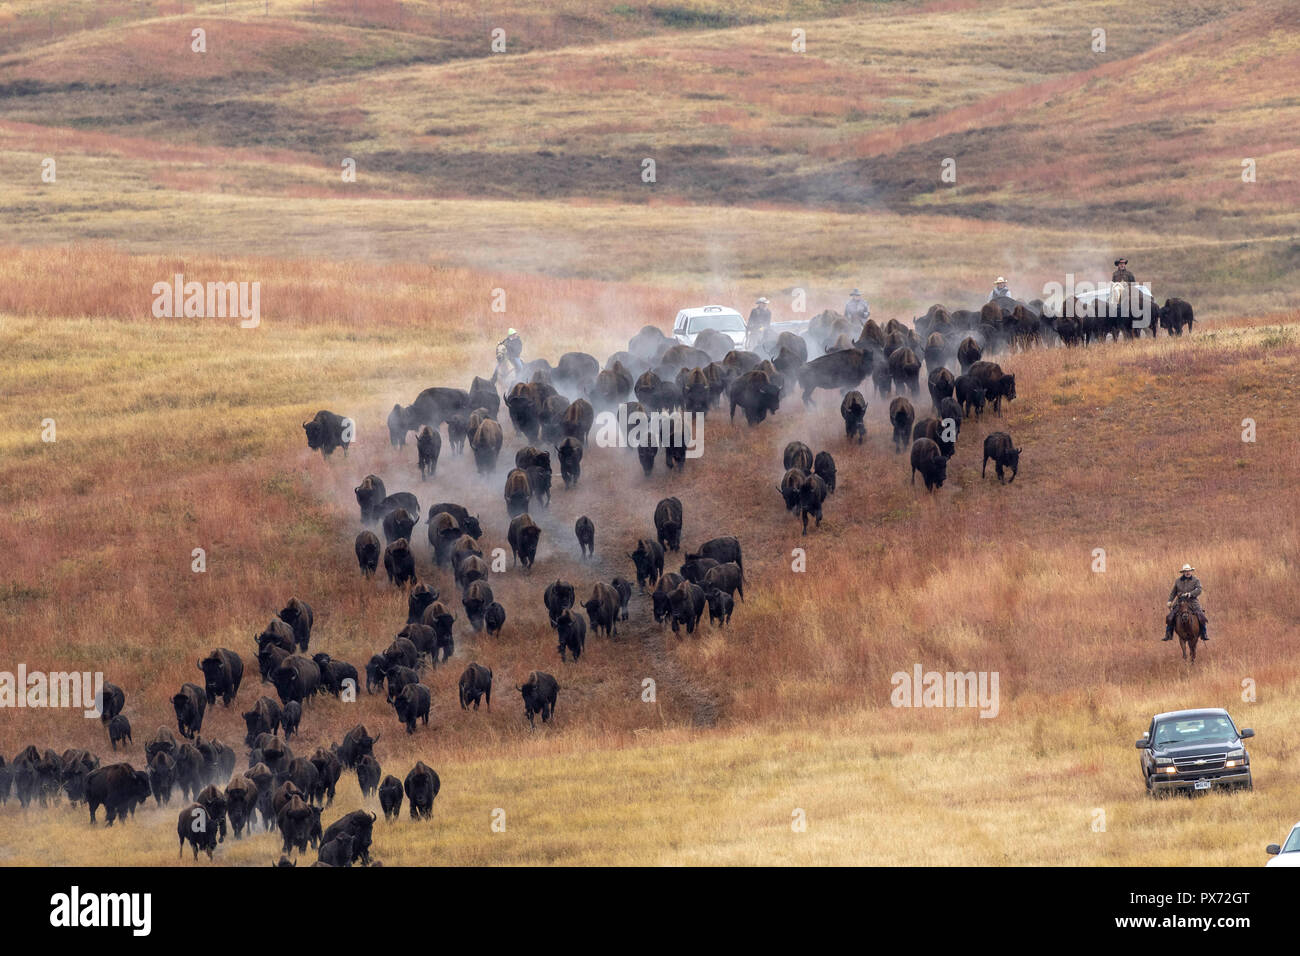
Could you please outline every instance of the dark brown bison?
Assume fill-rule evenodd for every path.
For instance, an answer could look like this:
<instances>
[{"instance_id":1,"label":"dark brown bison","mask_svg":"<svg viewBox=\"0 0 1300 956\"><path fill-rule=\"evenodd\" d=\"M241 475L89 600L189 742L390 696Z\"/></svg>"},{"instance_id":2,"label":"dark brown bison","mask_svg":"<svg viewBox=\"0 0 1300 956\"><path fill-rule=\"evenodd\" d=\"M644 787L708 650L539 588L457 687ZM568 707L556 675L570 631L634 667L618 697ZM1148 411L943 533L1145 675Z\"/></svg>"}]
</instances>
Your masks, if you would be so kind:
<instances>
[{"instance_id":1,"label":"dark brown bison","mask_svg":"<svg viewBox=\"0 0 1300 956\"><path fill-rule=\"evenodd\" d=\"M467 709L472 702L474 710L478 710L480 699L485 699L489 712L492 682L492 670L472 661L466 668L460 677L458 684L459 698L462 709Z\"/></svg>"},{"instance_id":2,"label":"dark brown bison","mask_svg":"<svg viewBox=\"0 0 1300 956\"><path fill-rule=\"evenodd\" d=\"M912 439L924 437L933 441L937 444L945 458L951 458L955 452L956 430L955 424L949 426L933 416L929 416L916 422L913 429Z\"/></svg>"},{"instance_id":3,"label":"dark brown bison","mask_svg":"<svg viewBox=\"0 0 1300 956\"><path fill-rule=\"evenodd\" d=\"M198 851L203 850L211 862L217 843L217 828L210 820L206 810L200 803L191 803L179 812L177 830L179 841L180 856L182 859L185 842L189 842L193 850L193 859L197 861Z\"/></svg>"},{"instance_id":4,"label":"dark brown bison","mask_svg":"<svg viewBox=\"0 0 1300 956\"><path fill-rule=\"evenodd\" d=\"M362 810L356 810L339 819L325 829L320 838L322 846L344 835L351 837L353 842L352 862L359 860L368 866L370 862L369 853L373 837L373 825L377 817L372 813Z\"/></svg>"},{"instance_id":5,"label":"dark brown bison","mask_svg":"<svg viewBox=\"0 0 1300 956\"><path fill-rule=\"evenodd\" d=\"M560 655L562 662L566 661L566 652L571 653L576 664L584 650L587 630L587 622L580 614L576 614L572 609L566 609L559 614L556 621L557 643L557 651Z\"/></svg>"},{"instance_id":6,"label":"dark brown bison","mask_svg":"<svg viewBox=\"0 0 1300 956\"><path fill-rule=\"evenodd\" d=\"M404 790L407 797L411 820L431 818L433 803L440 789L440 781L437 773L419 760L408 774L404 782Z\"/></svg>"},{"instance_id":7,"label":"dark brown bison","mask_svg":"<svg viewBox=\"0 0 1300 956\"><path fill-rule=\"evenodd\" d=\"M416 584L414 557L406 538L400 538L387 546L384 553L384 565L390 584L396 587L402 587Z\"/></svg>"},{"instance_id":8,"label":"dark brown bison","mask_svg":"<svg viewBox=\"0 0 1300 956\"><path fill-rule=\"evenodd\" d=\"M827 483L817 473L807 477L800 488L799 499L800 516L802 521L803 533L806 534L809 516L815 517L818 528L822 519L822 509L828 493Z\"/></svg>"},{"instance_id":9,"label":"dark brown bison","mask_svg":"<svg viewBox=\"0 0 1300 956\"><path fill-rule=\"evenodd\" d=\"M954 393L954 378L952 374L947 368L940 366L932 371L928 376L927 383L933 406L937 409L941 401L946 397L951 397Z\"/></svg>"},{"instance_id":10,"label":"dark brown bison","mask_svg":"<svg viewBox=\"0 0 1300 956\"><path fill-rule=\"evenodd\" d=\"M656 540L644 539L638 539L635 550L629 553L629 557L633 560L636 571L636 575L639 588L644 591L647 582L653 585L663 573L664 561L664 549Z\"/></svg>"},{"instance_id":11,"label":"dark brown bison","mask_svg":"<svg viewBox=\"0 0 1300 956\"><path fill-rule=\"evenodd\" d=\"M320 685L320 670L315 661L302 655L290 655L271 675L271 680L283 705L293 700L300 704L312 697L318 692Z\"/></svg>"},{"instance_id":12,"label":"dark brown bison","mask_svg":"<svg viewBox=\"0 0 1300 956\"><path fill-rule=\"evenodd\" d=\"M378 476L372 474L366 476L354 490L355 495L360 511L362 524L367 524L379 520L382 516L378 511L380 504L386 499L387 495L384 483Z\"/></svg>"},{"instance_id":13,"label":"dark brown bison","mask_svg":"<svg viewBox=\"0 0 1300 956\"><path fill-rule=\"evenodd\" d=\"M560 464L561 474L566 490L572 487L579 480L584 449L582 444L577 438L567 437L556 446L555 445Z\"/></svg>"},{"instance_id":14,"label":"dark brown bison","mask_svg":"<svg viewBox=\"0 0 1300 956\"><path fill-rule=\"evenodd\" d=\"M417 720L422 720L424 725L428 726L431 701L430 689L422 684L406 684L393 702L394 709L400 722L404 724L408 734L414 734Z\"/></svg>"},{"instance_id":15,"label":"dark brown bison","mask_svg":"<svg viewBox=\"0 0 1300 956\"><path fill-rule=\"evenodd\" d=\"M96 813L101 805L106 810L106 825L111 827L115 819L125 818L137 805L146 801L152 795L148 772L135 770L130 763L115 763L92 771L85 777L85 796L89 809L90 821L92 825L96 822Z\"/></svg>"},{"instance_id":16,"label":"dark brown bison","mask_svg":"<svg viewBox=\"0 0 1300 956\"><path fill-rule=\"evenodd\" d=\"M480 473L489 473L495 469L503 438L500 426L494 420L488 419L481 423L470 439L471 449L474 455L477 469Z\"/></svg>"},{"instance_id":17,"label":"dark brown bison","mask_svg":"<svg viewBox=\"0 0 1300 956\"><path fill-rule=\"evenodd\" d=\"M562 421L562 434L566 437L574 438L584 445L588 442L590 430L594 422L594 410L591 404L584 399L579 398L572 402L565 410Z\"/></svg>"},{"instance_id":18,"label":"dark brown bison","mask_svg":"<svg viewBox=\"0 0 1300 956\"><path fill-rule=\"evenodd\" d=\"M669 572L662 575L658 580L652 595L652 610L654 619L657 624L661 624L671 613L671 605L670 596L683 581L683 577L677 573Z\"/></svg>"},{"instance_id":19,"label":"dark brown bison","mask_svg":"<svg viewBox=\"0 0 1300 956\"><path fill-rule=\"evenodd\" d=\"M552 675L539 671L531 671L525 683L516 688L521 694L525 709L525 715L531 727L535 727L534 714L540 714L544 723L552 718L558 695L558 684Z\"/></svg>"},{"instance_id":20,"label":"dark brown bison","mask_svg":"<svg viewBox=\"0 0 1300 956\"><path fill-rule=\"evenodd\" d=\"M734 610L734 600L732 596L721 590L706 591L706 601L708 606L711 625L722 626L728 623Z\"/></svg>"},{"instance_id":21,"label":"dark brown bison","mask_svg":"<svg viewBox=\"0 0 1300 956\"><path fill-rule=\"evenodd\" d=\"M1014 482L1018 469L1019 457L1022 449L1014 447L1011 436L1004 432L994 432L986 437L984 443L981 476L985 477L988 460L993 460L999 482L1005 482L1004 467L1011 470L1011 482Z\"/></svg>"},{"instance_id":22,"label":"dark brown bison","mask_svg":"<svg viewBox=\"0 0 1300 956\"><path fill-rule=\"evenodd\" d=\"M821 478L826 484L828 493L834 493L837 485L837 473L836 464L832 455L825 451L821 451L814 457L812 472Z\"/></svg>"},{"instance_id":23,"label":"dark brown bison","mask_svg":"<svg viewBox=\"0 0 1300 956\"><path fill-rule=\"evenodd\" d=\"M814 392L819 388L846 391L854 389L870 374L873 362L872 353L858 348L849 348L833 352L808 362L797 371L796 377L802 391L802 399L806 405L811 405Z\"/></svg>"},{"instance_id":24,"label":"dark brown bison","mask_svg":"<svg viewBox=\"0 0 1300 956\"><path fill-rule=\"evenodd\" d=\"M296 648L293 629L285 622L277 616L269 622L267 626L255 639L260 650L270 646L275 646L291 652Z\"/></svg>"},{"instance_id":25,"label":"dark brown bison","mask_svg":"<svg viewBox=\"0 0 1300 956\"><path fill-rule=\"evenodd\" d=\"M508 529L508 542L511 548L514 564L522 563L525 568L531 567L535 559L541 529L528 514L522 514L512 520Z\"/></svg>"},{"instance_id":26,"label":"dark brown bison","mask_svg":"<svg viewBox=\"0 0 1300 956\"><path fill-rule=\"evenodd\" d=\"M515 468L510 471L507 476L504 489L504 498L506 502L508 516L513 517L527 513L531 496L531 488L527 474L523 469Z\"/></svg>"},{"instance_id":27,"label":"dark brown bison","mask_svg":"<svg viewBox=\"0 0 1300 956\"><path fill-rule=\"evenodd\" d=\"M294 642L297 648L305 652L308 648L314 619L312 608L305 602L296 597L292 597L278 615L280 619L290 626L294 636Z\"/></svg>"},{"instance_id":28,"label":"dark brown bison","mask_svg":"<svg viewBox=\"0 0 1300 956\"><path fill-rule=\"evenodd\" d=\"M846 436L851 442L855 437L861 445L866 435L864 420L868 405L866 400L860 391L854 389L845 394L841 404L841 415L845 424Z\"/></svg>"},{"instance_id":29,"label":"dark brown bison","mask_svg":"<svg viewBox=\"0 0 1300 956\"><path fill-rule=\"evenodd\" d=\"M707 571L699 583L706 592L713 590L723 590L729 595L739 594L740 598L744 600L743 579L739 566L732 562L728 562L723 564L719 564Z\"/></svg>"},{"instance_id":30,"label":"dark brown bison","mask_svg":"<svg viewBox=\"0 0 1300 956\"><path fill-rule=\"evenodd\" d=\"M121 688L109 682L104 682L97 696L96 702L101 722L106 724L124 708L125 694Z\"/></svg>"},{"instance_id":31,"label":"dark brown bison","mask_svg":"<svg viewBox=\"0 0 1300 956\"><path fill-rule=\"evenodd\" d=\"M206 695L203 689L192 683L186 682L173 698L173 705L177 720L179 733L192 740L201 730L206 704Z\"/></svg>"},{"instance_id":32,"label":"dark brown bison","mask_svg":"<svg viewBox=\"0 0 1300 956\"><path fill-rule=\"evenodd\" d=\"M812 471L814 455L810 447L801 441L792 441L785 447L783 455L783 466L787 469L798 469L806 474Z\"/></svg>"},{"instance_id":33,"label":"dark brown bison","mask_svg":"<svg viewBox=\"0 0 1300 956\"><path fill-rule=\"evenodd\" d=\"M482 630L484 622L483 615L487 607L493 603L494 598L492 590L487 581L479 579L469 583L462 595L462 603L472 628L476 632Z\"/></svg>"},{"instance_id":34,"label":"dark brown bison","mask_svg":"<svg viewBox=\"0 0 1300 956\"><path fill-rule=\"evenodd\" d=\"M994 413L1000 415L1001 403L1003 399L1010 401L1016 399L1015 378L1014 374L1006 374L997 363L978 361L971 366L968 373L977 385L984 388L987 399L992 401Z\"/></svg>"},{"instance_id":35,"label":"dark brown bison","mask_svg":"<svg viewBox=\"0 0 1300 956\"><path fill-rule=\"evenodd\" d=\"M619 594L612 585L598 581L593 587L592 595L583 605L587 613L593 632L604 631L607 637L617 636L617 623L621 603Z\"/></svg>"},{"instance_id":36,"label":"dark brown bison","mask_svg":"<svg viewBox=\"0 0 1300 956\"><path fill-rule=\"evenodd\" d=\"M969 371L969 367L982 359L982 349L974 338L968 336L962 340L958 347L957 355L961 371L964 375Z\"/></svg>"},{"instance_id":37,"label":"dark brown bison","mask_svg":"<svg viewBox=\"0 0 1300 956\"><path fill-rule=\"evenodd\" d=\"M744 411L747 423L752 426L761 423L768 414L774 414L779 411L780 397L780 387L774 383L767 372L760 369L755 369L736 378L727 389L730 401L730 419L734 422L734 413L738 406Z\"/></svg>"},{"instance_id":38,"label":"dark brown bison","mask_svg":"<svg viewBox=\"0 0 1300 956\"><path fill-rule=\"evenodd\" d=\"M961 405L964 416L968 417L974 412L976 419L981 418L986 401L985 389L981 386L967 373L956 378L954 385L954 392L955 400Z\"/></svg>"},{"instance_id":39,"label":"dark brown bison","mask_svg":"<svg viewBox=\"0 0 1300 956\"><path fill-rule=\"evenodd\" d=\"M362 531L355 539L354 549L360 570L363 577L373 577L377 569L380 555L380 542L376 535L369 531Z\"/></svg>"},{"instance_id":40,"label":"dark brown bison","mask_svg":"<svg viewBox=\"0 0 1300 956\"><path fill-rule=\"evenodd\" d=\"M684 626L688 634L693 634L706 606L705 594L703 588L693 582L683 581L669 596L672 632L679 635L679 626Z\"/></svg>"},{"instance_id":41,"label":"dark brown bison","mask_svg":"<svg viewBox=\"0 0 1300 956\"><path fill-rule=\"evenodd\" d=\"M584 515L579 517L575 523L575 535L580 545L580 557L594 556L594 549L595 527L594 523L588 516Z\"/></svg>"},{"instance_id":42,"label":"dark brown bison","mask_svg":"<svg viewBox=\"0 0 1300 956\"><path fill-rule=\"evenodd\" d=\"M391 822L397 818L400 812L403 795L402 782L392 775L387 775L380 784L378 790L378 796L385 819ZM350 867L350 849L351 837L345 835L335 839L347 841L348 846L347 863Z\"/></svg>"},{"instance_id":43,"label":"dark brown bison","mask_svg":"<svg viewBox=\"0 0 1300 956\"><path fill-rule=\"evenodd\" d=\"M486 408L494 419L499 415L501 399L492 381L476 375L472 381L468 394L468 407L473 409Z\"/></svg>"},{"instance_id":44,"label":"dark brown bison","mask_svg":"<svg viewBox=\"0 0 1300 956\"><path fill-rule=\"evenodd\" d=\"M798 505L800 493L804 483L808 477L806 472L797 468L787 470L781 482L777 487L783 499L787 511L793 511Z\"/></svg>"},{"instance_id":45,"label":"dark brown bison","mask_svg":"<svg viewBox=\"0 0 1300 956\"><path fill-rule=\"evenodd\" d=\"M1165 328L1169 335L1182 335L1184 328L1191 333L1194 321L1193 309L1190 304L1180 298L1167 298L1163 306L1159 307L1158 316L1159 326Z\"/></svg>"},{"instance_id":46,"label":"dark brown bison","mask_svg":"<svg viewBox=\"0 0 1300 956\"><path fill-rule=\"evenodd\" d=\"M660 499L653 514L658 540L665 551L678 551L680 547L680 539L683 526L683 510L681 501L675 497Z\"/></svg>"},{"instance_id":47,"label":"dark brown bison","mask_svg":"<svg viewBox=\"0 0 1300 956\"><path fill-rule=\"evenodd\" d=\"M903 347L897 349L889 356L888 363L893 385L900 391L905 387L914 395L919 394L919 376L921 368L921 363L916 354L911 348Z\"/></svg>"},{"instance_id":48,"label":"dark brown bison","mask_svg":"<svg viewBox=\"0 0 1300 956\"><path fill-rule=\"evenodd\" d=\"M559 578L545 588L543 597L551 626L555 627L560 613L567 608L574 606L575 592L572 584Z\"/></svg>"},{"instance_id":49,"label":"dark brown bison","mask_svg":"<svg viewBox=\"0 0 1300 956\"><path fill-rule=\"evenodd\" d=\"M740 567L743 575L743 563L740 543L735 537L727 536L722 536L705 541L696 553L689 553L685 556L688 561L697 560L701 558L711 558L722 564L732 560Z\"/></svg>"},{"instance_id":50,"label":"dark brown bison","mask_svg":"<svg viewBox=\"0 0 1300 956\"><path fill-rule=\"evenodd\" d=\"M216 648L207 657L197 662L197 666L204 674L206 699L208 704L213 704L219 695L224 705L228 707L235 697L242 681L243 671L243 662L237 653L224 648Z\"/></svg>"},{"instance_id":51,"label":"dark brown bison","mask_svg":"<svg viewBox=\"0 0 1300 956\"><path fill-rule=\"evenodd\" d=\"M422 425L416 437L417 449L417 463L422 481L434 477L441 448L441 438L439 432L426 425Z\"/></svg>"},{"instance_id":52,"label":"dark brown bison","mask_svg":"<svg viewBox=\"0 0 1300 956\"><path fill-rule=\"evenodd\" d=\"M933 440L926 438L919 438L912 444L911 455L911 466L912 470L911 483L915 484L916 471L921 471L927 491L932 491L943 486L946 476L947 459Z\"/></svg>"},{"instance_id":53,"label":"dark brown bison","mask_svg":"<svg viewBox=\"0 0 1300 956\"><path fill-rule=\"evenodd\" d=\"M320 410L310 421L304 422L302 426L306 434L308 446L311 450L320 450L323 458L328 458L338 448L342 447L346 458L348 448L353 439L353 424L351 420L326 410Z\"/></svg>"},{"instance_id":54,"label":"dark brown bison","mask_svg":"<svg viewBox=\"0 0 1300 956\"><path fill-rule=\"evenodd\" d=\"M262 696L254 704L251 710L242 714L247 729L245 741L252 748L257 737L263 734L277 734L280 726L282 714L282 710L279 703L268 697Z\"/></svg>"}]
</instances>

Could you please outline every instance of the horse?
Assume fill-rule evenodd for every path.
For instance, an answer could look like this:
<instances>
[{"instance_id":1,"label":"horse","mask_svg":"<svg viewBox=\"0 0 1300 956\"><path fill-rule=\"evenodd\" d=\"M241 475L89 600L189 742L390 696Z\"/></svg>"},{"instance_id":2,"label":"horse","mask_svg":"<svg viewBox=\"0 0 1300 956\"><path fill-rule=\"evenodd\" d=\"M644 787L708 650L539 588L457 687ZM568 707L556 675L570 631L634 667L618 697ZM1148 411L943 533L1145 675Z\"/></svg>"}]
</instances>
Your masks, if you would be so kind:
<instances>
[{"instance_id":1,"label":"horse","mask_svg":"<svg viewBox=\"0 0 1300 956\"><path fill-rule=\"evenodd\" d=\"M1174 628L1177 635L1184 660L1188 660L1188 653L1190 649L1190 663L1195 664L1197 647L1200 641L1202 632L1200 622L1191 605L1191 599L1185 596L1181 596L1177 599L1175 607Z\"/></svg>"},{"instance_id":2,"label":"horse","mask_svg":"<svg viewBox=\"0 0 1300 956\"><path fill-rule=\"evenodd\" d=\"M496 348L496 365L490 381L502 396L506 396L516 382L518 375L516 368L507 355L504 344L498 344Z\"/></svg>"}]
</instances>

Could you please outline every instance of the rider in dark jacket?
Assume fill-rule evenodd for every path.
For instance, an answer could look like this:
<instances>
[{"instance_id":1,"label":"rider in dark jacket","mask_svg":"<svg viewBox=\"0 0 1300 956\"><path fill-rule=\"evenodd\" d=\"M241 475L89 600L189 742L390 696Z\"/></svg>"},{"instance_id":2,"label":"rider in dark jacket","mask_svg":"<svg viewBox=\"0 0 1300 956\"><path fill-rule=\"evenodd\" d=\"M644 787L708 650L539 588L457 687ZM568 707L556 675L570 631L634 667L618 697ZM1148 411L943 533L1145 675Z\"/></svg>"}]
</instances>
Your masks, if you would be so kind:
<instances>
[{"instance_id":1,"label":"rider in dark jacket","mask_svg":"<svg viewBox=\"0 0 1300 956\"><path fill-rule=\"evenodd\" d=\"M506 355L518 372L522 372L522 365L520 357L522 353L522 341L516 329L510 328L507 336L499 345L504 346Z\"/></svg>"},{"instance_id":2,"label":"rider in dark jacket","mask_svg":"<svg viewBox=\"0 0 1300 956\"><path fill-rule=\"evenodd\" d=\"M1167 641L1172 640L1177 601L1181 597L1186 597L1192 611L1196 614L1201 626L1201 639L1208 642L1208 630L1206 614L1199 602L1203 587L1194 575L1194 568L1186 563L1181 570L1181 574L1175 581L1169 597L1169 609L1166 620L1166 634L1163 640Z\"/></svg>"}]
</instances>

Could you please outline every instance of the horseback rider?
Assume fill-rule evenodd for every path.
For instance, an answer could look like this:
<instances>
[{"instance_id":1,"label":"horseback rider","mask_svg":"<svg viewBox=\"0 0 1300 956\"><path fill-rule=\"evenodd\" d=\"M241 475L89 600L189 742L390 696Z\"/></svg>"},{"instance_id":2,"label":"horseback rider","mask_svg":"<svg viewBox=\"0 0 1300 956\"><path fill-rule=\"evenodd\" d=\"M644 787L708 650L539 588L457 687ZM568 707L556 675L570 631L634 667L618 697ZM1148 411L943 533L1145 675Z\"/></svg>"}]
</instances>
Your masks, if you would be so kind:
<instances>
[{"instance_id":1,"label":"horseback rider","mask_svg":"<svg viewBox=\"0 0 1300 956\"><path fill-rule=\"evenodd\" d=\"M1112 283L1122 282L1126 282L1132 285L1136 285L1136 280L1134 276L1128 269L1128 262L1127 258L1119 258L1113 261L1116 268L1111 278Z\"/></svg>"},{"instance_id":2,"label":"horseback rider","mask_svg":"<svg viewBox=\"0 0 1300 956\"><path fill-rule=\"evenodd\" d=\"M1009 287L1007 280L1004 276L998 276L995 281L995 284L989 296L987 301L992 301L999 298L1010 298Z\"/></svg>"},{"instance_id":3,"label":"horseback rider","mask_svg":"<svg viewBox=\"0 0 1300 956\"><path fill-rule=\"evenodd\" d=\"M756 345L762 342L771 323L771 313L769 307L769 300L765 297L759 297L754 308L750 311L747 323L747 332L746 339L747 345L751 343Z\"/></svg>"},{"instance_id":4,"label":"horseback rider","mask_svg":"<svg viewBox=\"0 0 1300 956\"><path fill-rule=\"evenodd\" d=\"M1185 564L1170 593L1168 605L1169 609L1166 620L1166 634L1163 641L1172 641L1177 602L1181 598L1187 602L1191 611L1197 616L1201 626L1201 640L1208 641L1208 634L1206 613L1198 601L1202 591L1202 586L1194 574L1194 568L1189 564Z\"/></svg>"},{"instance_id":5,"label":"horseback rider","mask_svg":"<svg viewBox=\"0 0 1300 956\"><path fill-rule=\"evenodd\" d=\"M854 288L844 310L845 318L854 319L864 323L869 317L870 313L869 306L859 289Z\"/></svg>"},{"instance_id":6,"label":"horseback rider","mask_svg":"<svg viewBox=\"0 0 1300 956\"><path fill-rule=\"evenodd\" d=\"M507 337L497 344L504 348L506 357L514 366L517 373L522 374L522 365L520 357L522 353L522 341L516 329L509 327Z\"/></svg>"}]
</instances>

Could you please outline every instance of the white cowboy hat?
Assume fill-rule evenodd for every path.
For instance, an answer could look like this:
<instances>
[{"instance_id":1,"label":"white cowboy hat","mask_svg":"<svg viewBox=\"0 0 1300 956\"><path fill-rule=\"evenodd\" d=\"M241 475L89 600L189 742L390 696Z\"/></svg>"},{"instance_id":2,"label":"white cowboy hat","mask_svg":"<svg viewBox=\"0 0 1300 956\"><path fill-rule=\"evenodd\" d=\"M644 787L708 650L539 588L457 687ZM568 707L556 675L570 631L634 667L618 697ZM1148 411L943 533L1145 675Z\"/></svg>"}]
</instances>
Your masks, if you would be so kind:
<instances>
[{"instance_id":1,"label":"white cowboy hat","mask_svg":"<svg viewBox=\"0 0 1300 956\"><path fill-rule=\"evenodd\" d=\"M995 281L997 284L1001 284L1006 283L1007 280L1002 276L998 276Z\"/></svg>"},{"instance_id":2,"label":"white cowboy hat","mask_svg":"<svg viewBox=\"0 0 1300 956\"><path fill-rule=\"evenodd\" d=\"M758 303L763 304L767 304L769 301L769 299L765 297L759 297L757 300Z\"/></svg>"},{"instance_id":3,"label":"white cowboy hat","mask_svg":"<svg viewBox=\"0 0 1300 956\"><path fill-rule=\"evenodd\" d=\"M516 329L512 328L508 328L508 335L510 336L518 334Z\"/></svg>"},{"instance_id":4,"label":"white cowboy hat","mask_svg":"<svg viewBox=\"0 0 1300 956\"><path fill-rule=\"evenodd\" d=\"M1189 564L1184 564L1182 568L1181 567L1181 572L1190 572L1196 570Z\"/></svg>"}]
</instances>

